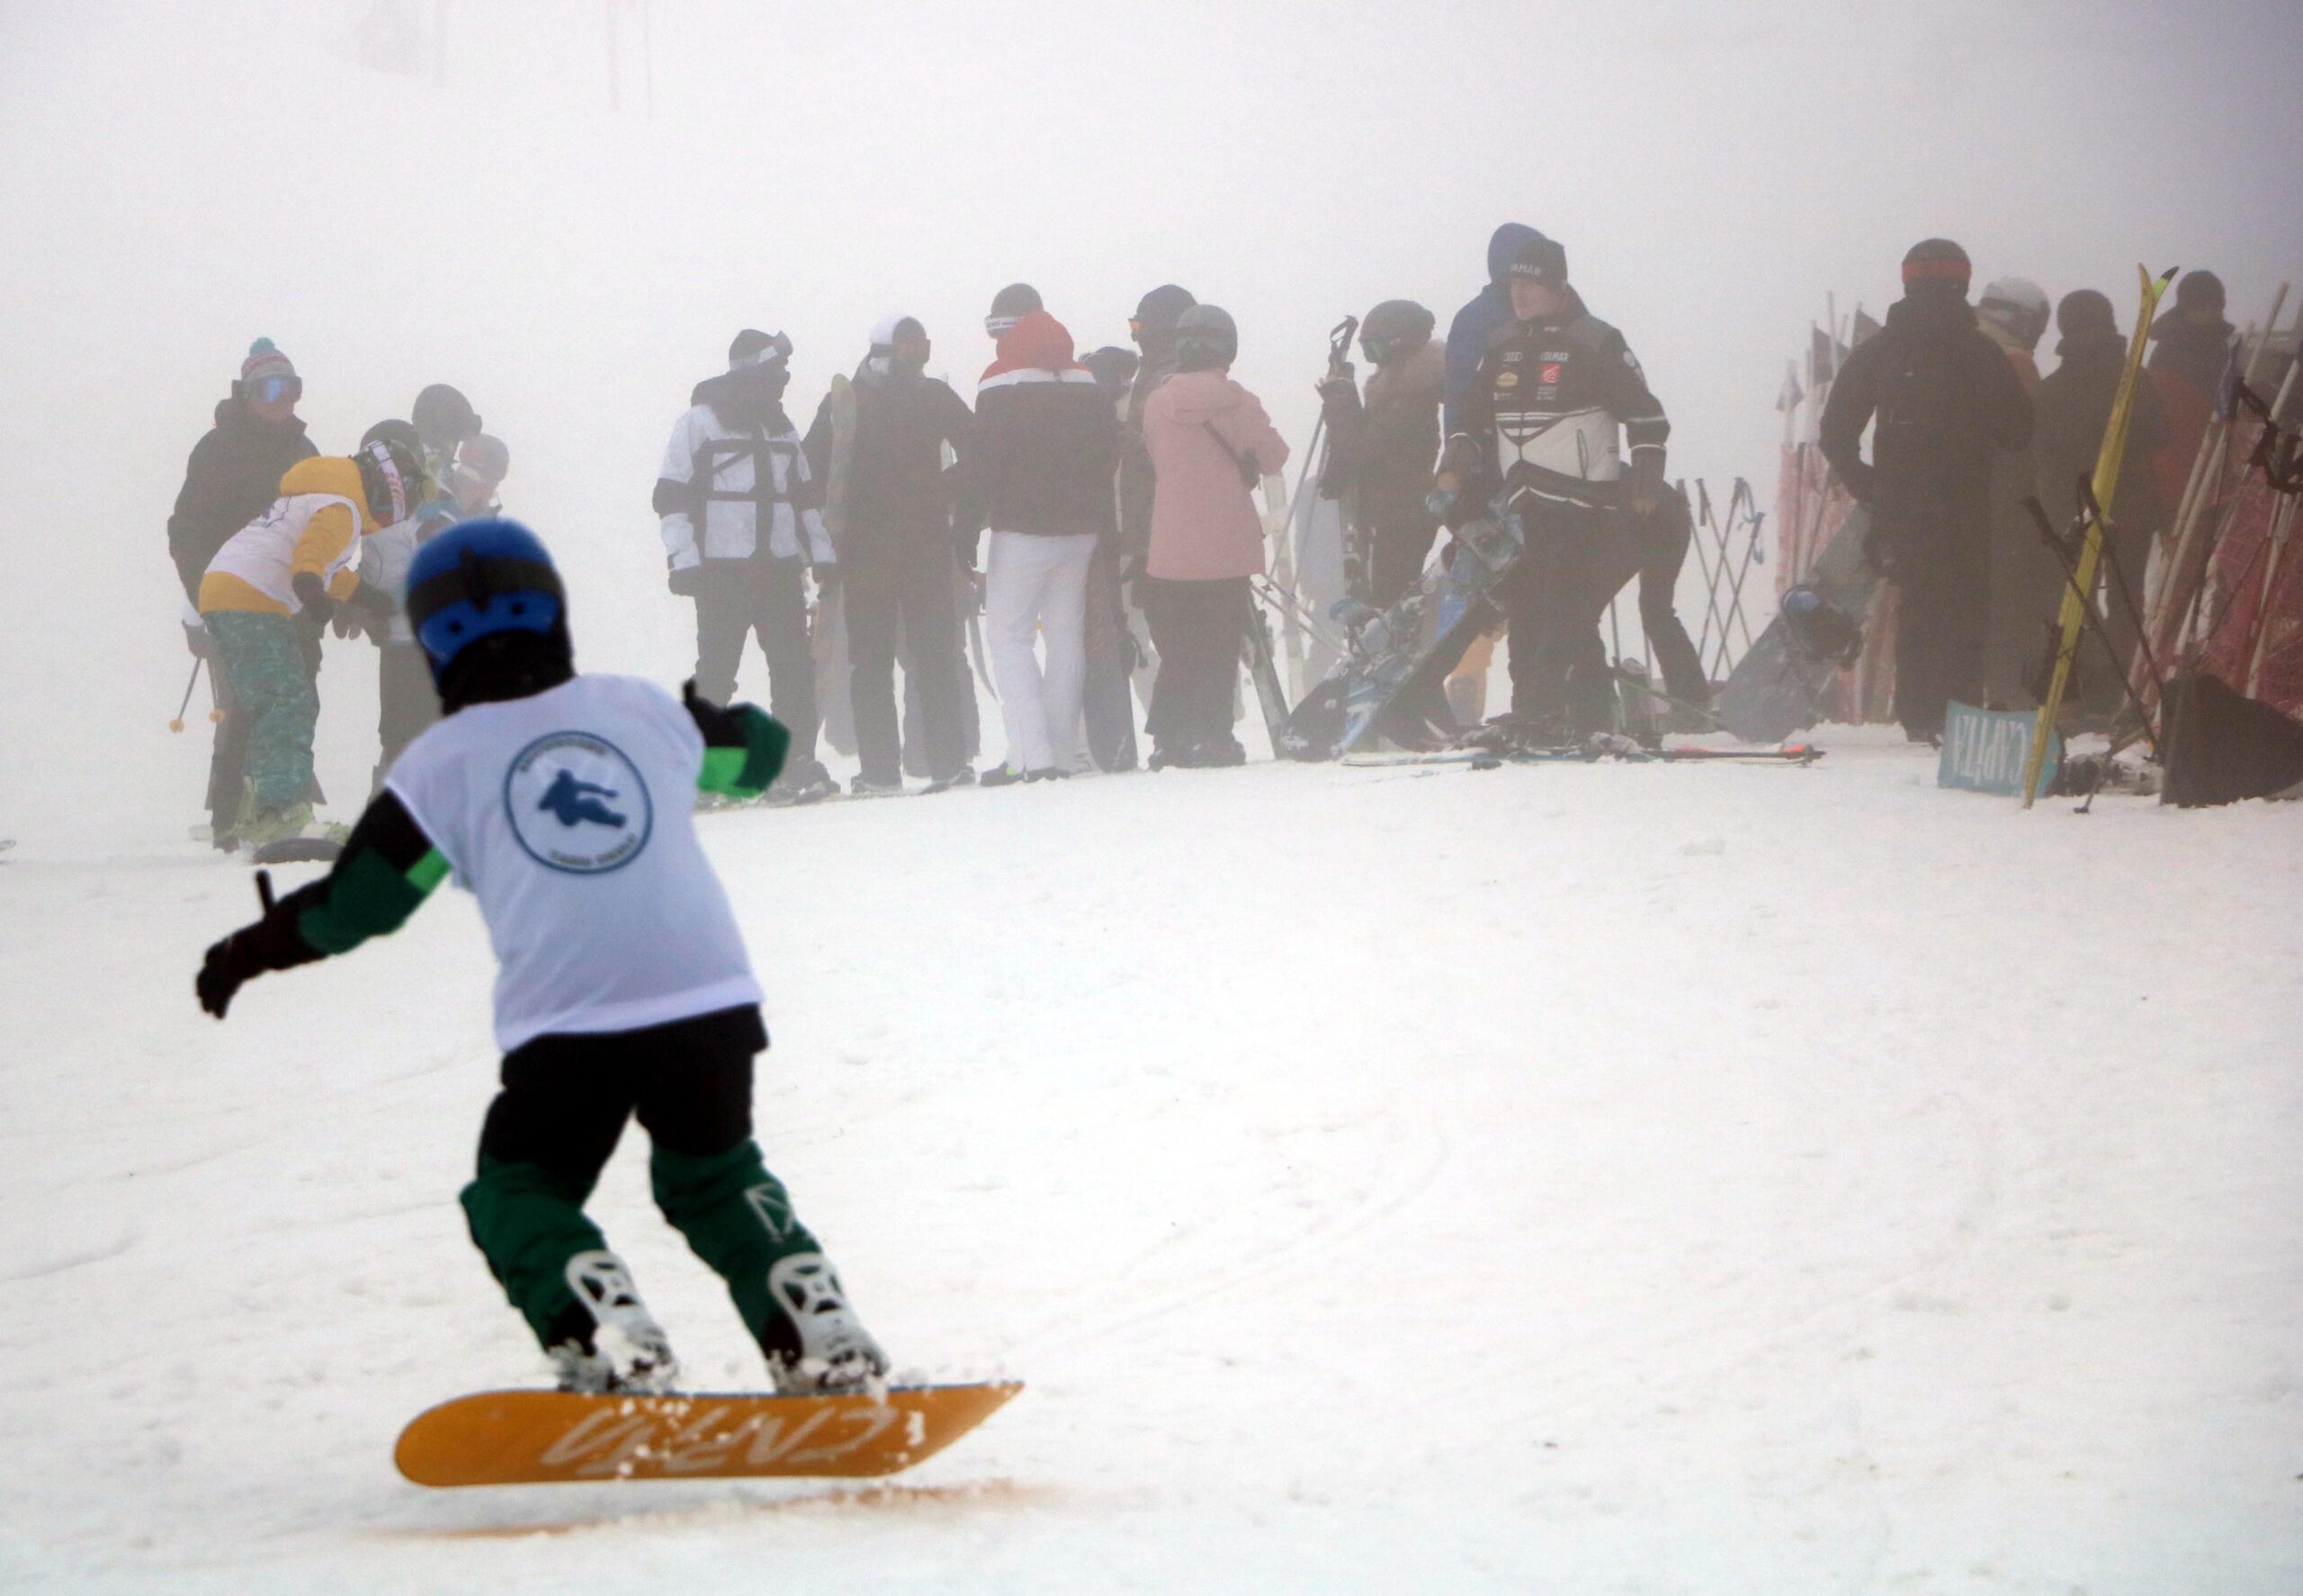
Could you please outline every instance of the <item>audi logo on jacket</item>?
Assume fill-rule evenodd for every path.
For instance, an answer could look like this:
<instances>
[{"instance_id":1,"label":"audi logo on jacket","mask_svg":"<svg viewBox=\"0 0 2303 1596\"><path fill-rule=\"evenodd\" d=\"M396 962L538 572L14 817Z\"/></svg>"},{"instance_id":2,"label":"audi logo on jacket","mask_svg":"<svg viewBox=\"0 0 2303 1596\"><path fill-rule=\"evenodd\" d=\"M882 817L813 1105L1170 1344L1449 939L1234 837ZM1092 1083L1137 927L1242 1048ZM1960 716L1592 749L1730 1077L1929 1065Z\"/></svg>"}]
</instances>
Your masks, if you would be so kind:
<instances>
[{"instance_id":1,"label":"audi logo on jacket","mask_svg":"<svg viewBox=\"0 0 2303 1596\"><path fill-rule=\"evenodd\" d=\"M1643 370L1615 327L1581 311L1563 318L1510 322L1492 336L1450 441L1450 460L1460 463L1475 456L1484 489L1597 507L1617 504L1626 451L1636 479L1660 487L1670 425L1661 404L1648 388Z\"/></svg>"}]
</instances>

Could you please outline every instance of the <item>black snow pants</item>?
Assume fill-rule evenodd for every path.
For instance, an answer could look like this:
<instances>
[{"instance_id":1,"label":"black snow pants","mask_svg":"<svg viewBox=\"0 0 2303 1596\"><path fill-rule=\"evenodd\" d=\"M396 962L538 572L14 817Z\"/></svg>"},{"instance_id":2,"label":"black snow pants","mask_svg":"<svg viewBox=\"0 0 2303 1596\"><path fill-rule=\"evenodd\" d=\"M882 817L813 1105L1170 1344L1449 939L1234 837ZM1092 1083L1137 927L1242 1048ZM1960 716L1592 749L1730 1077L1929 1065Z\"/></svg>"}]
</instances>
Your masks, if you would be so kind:
<instances>
[{"instance_id":1,"label":"black snow pants","mask_svg":"<svg viewBox=\"0 0 2303 1596\"><path fill-rule=\"evenodd\" d=\"M797 560L751 560L707 562L703 584L695 597L698 655L695 674L698 695L721 705L732 700L746 641L756 632L770 670L771 712L792 733L787 769L815 759L819 723L808 624L804 566Z\"/></svg>"},{"instance_id":2,"label":"black snow pants","mask_svg":"<svg viewBox=\"0 0 2303 1596\"><path fill-rule=\"evenodd\" d=\"M1117 555L1107 539L1098 545L1088 575L1084 611L1085 671L1082 701L1086 743L1093 764L1105 774L1132 770L1138 763L1131 678L1134 646L1127 631Z\"/></svg>"},{"instance_id":3,"label":"black snow pants","mask_svg":"<svg viewBox=\"0 0 2303 1596\"><path fill-rule=\"evenodd\" d=\"M1983 701L1990 589L1990 508L1986 496L1895 507L1881 504L1875 511L1875 545L1886 553L1897 591L1894 713L1910 738L1922 740L1940 735L1950 699L1979 705Z\"/></svg>"},{"instance_id":4,"label":"black snow pants","mask_svg":"<svg viewBox=\"0 0 2303 1596\"><path fill-rule=\"evenodd\" d=\"M1694 533L1692 518L1683 496L1666 494L1652 515L1639 519L1644 554L1639 569L1638 603L1642 629L1667 693L1673 698L1699 707L1709 704L1711 686L1697 650L1675 611L1675 592Z\"/></svg>"},{"instance_id":5,"label":"black snow pants","mask_svg":"<svg viewBox=\"0 0 2303 1596\"><path fill-rule=\"evenodd\" d=\"M1598 639L1598 623L1614 598L1641 569L1645 552L1636 525L1621 513L1581 506L1547 503L1529 505L1521 512L1528 542L1520 560L1501 585L1500 604L1510 622L1510 667L1514 719L1559 722L1578 737L1612 726L1615 692Z\"/></svg>"},{"instance_id":6,"label":"black snow pants","mask_svg":"<svg viewBox=\"0 0 2303 1596\"><path fill-rule=\"evenodd\" d=\"M1234 697L1250 604L1247 578L1183 581L1146 577L1140 578L1139 589L1159 656L1159 668L1147 722L1157 749L1171 757L1196 747L1228 744L1232 739Z\"/></svg>"},{"instance_id":7,"label":"black snow pants","mask_svg":"<svg viewBox=\"0 0 2303 1596\"><path fill-rule=\"evenodd\" d=\"M851 533L841 580L850 667L849 693L863 780L873 785L900 783L904 771L893 677L901 638L910 699L916 688L919 722L930 779L947 780L957 775L963 759L959 636L954 579L954 556L947 538L923 538L889 548L867 547Z\"/></svg>"}]
</instances>

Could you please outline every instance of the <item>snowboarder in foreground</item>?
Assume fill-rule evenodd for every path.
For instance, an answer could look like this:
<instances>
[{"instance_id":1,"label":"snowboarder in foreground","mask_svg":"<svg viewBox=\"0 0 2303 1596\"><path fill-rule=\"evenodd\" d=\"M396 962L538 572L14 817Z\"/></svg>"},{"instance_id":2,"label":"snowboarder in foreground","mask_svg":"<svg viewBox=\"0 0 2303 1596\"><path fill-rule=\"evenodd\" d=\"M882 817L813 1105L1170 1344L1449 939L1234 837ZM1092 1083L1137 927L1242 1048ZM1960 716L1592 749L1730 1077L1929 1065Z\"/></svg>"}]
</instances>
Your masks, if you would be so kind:
<instances>
[{"instance_id":1,"label":"snowboarder in foreground","mask_svg":"<svg viewBox=\"0 0 2303 1596\"><path fill-rule=\"evenodd\" d=\"M477 896L501 963L495 996L503 1083L481 1129L477 1178L461 1194L474 1242L572 1391L666 1391L677 1378L670 1343L582 1206L631 1116L650 1133L652 1191L665 1215L723 1279L784 1394L858 1388L885 1373L886 1361L751 1135L753 1056L766 1045L757 987L726 895L698 844L692 820L697 790L755 797L776 776L790 740L781 724L754 706L715 707L688 686L684 704L634 678L575 673L561 582L542 542L516 522L488 519L458 525L424 546L410 567L406 611L434 669L446 716L404 751L327 875L268 905L263 918L210 947L195 984L202 1008L220 1019L246 980L342 953L399 926L449 874Z\"/></svg>"}]
</instances>

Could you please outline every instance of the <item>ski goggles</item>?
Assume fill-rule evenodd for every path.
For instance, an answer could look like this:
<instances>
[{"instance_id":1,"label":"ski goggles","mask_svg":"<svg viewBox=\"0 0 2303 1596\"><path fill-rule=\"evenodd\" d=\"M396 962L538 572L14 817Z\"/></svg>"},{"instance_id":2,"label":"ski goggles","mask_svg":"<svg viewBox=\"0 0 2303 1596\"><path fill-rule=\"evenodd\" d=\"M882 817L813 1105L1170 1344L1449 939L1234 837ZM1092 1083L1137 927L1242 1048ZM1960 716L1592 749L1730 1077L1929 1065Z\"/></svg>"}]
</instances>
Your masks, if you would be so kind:
<instances>
[{"instance_id":1,"label":"ski goggles","mask_svg":"<svg viewBox=\"0 0 2303 1596\"><path fill-rule=\"evenodd\" d=\"M271 375L255 380L249 390L250 396L257 404L276 404L284 400L291 402L300 398L302 388L300 378L293 375Z\"/></svg>"}]
</instances>

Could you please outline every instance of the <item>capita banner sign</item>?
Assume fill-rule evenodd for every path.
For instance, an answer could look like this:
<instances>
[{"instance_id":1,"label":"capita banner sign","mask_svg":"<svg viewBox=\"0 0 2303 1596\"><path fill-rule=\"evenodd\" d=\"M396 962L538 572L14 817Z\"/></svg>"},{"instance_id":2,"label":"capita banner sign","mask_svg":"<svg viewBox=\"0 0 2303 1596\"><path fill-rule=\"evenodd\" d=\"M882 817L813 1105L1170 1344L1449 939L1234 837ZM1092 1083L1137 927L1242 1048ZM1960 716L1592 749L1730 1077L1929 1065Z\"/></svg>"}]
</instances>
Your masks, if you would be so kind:
<instances>
[{"instance_id":1,"label":"capita banner sign","mask_svg":"<svg viewBox=\"0 0 2303 1596\"><path fill-rule=\"evenodd\" d=\"M1938 785L2013 797L2021 795L2023 773L2036 724L2036 711L1986 711L1953 700L1948 707L1938 774ZM2051 733L2036 796L2048 794L2063 758L2062 738Z\"/></svg>"}]
</instances>

